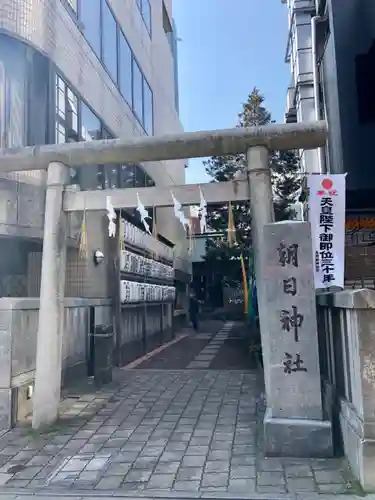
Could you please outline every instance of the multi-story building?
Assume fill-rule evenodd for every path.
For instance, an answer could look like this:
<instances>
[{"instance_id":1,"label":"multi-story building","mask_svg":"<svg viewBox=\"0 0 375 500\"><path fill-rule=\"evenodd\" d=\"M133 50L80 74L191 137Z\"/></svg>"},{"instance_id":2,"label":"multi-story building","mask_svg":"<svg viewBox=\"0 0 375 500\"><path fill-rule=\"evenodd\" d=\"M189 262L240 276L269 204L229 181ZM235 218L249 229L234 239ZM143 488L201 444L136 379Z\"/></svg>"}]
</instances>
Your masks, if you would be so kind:
<instances>
[{"instance_id":1,"label":"multi-story building","mask_svg":"<svg viewBox=\"0 0 375 500\"><path fill-rule=\"evenodd\" d=\"M182 128L178 114L177 41L172 15L172 0L0 0L0 147L13 147L117 137L133 137L181 132ZM0 246L2 255L0 273L0 296L38 296L43 230L45 171L3 175L0 181ZM89 168L71 170L71 182L84 190L183 184L185 180L185 161L180 161L152 162L142 165L94 165ZM184 264L185 234L170 215L170 209L155 210L157 230L166 244L175 246L177 272L182 269L181 280L187 279L188 268ZM87 287L77 282L77 242L72 238L68 255L67 295L85 295ZM86 223L88 240L100 231L97 214ZM92 289L88 296L96 296Z\"/></svg>"},{"instance_id":2,"label":"multi-story building","mask_svg":"<svg viewBox=\"0 0 375 500\"><path fill-rule=\"evenodd\" d=\"M304 121L316 119L327 119L329 126L329 139L327 147L310 153L302 152L302 168L308 173L316 172L347 173L347 206L346 277L348 283L360 282L374 285L375 268L375 177L372 166L373 138L375 131L374 77L375 59L375 2L371 0L281 0L288 6L289 31L286 54L286 60L291 66L292 80L288 93L286 115L286 121Z\"/></svg>"}]
</instances>

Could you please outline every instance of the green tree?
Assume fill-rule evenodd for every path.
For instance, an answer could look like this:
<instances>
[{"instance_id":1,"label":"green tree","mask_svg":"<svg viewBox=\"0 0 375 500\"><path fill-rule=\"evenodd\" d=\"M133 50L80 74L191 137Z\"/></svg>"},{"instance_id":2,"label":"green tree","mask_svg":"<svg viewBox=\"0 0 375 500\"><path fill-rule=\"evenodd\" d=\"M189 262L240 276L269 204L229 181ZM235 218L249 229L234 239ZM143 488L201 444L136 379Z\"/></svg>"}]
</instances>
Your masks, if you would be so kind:
<instances>
[{"instance_id":1,"label":"green tree","mask_svg":"<svg viewBox=\"0 0 375 500\"><path fill-rule=\"evenodd\" d=\"M229 282L237 282L241 280L241 269L237 259L241 253L247 256L252 243L251 236L251 219L250 206L247 202L232 205L235 230L236 244L229 248L227 237L208 241L206 259L207 264L213 271L220 269L221 276ZM269 151L269 162L271 171L274 201L275 217L277 221L290 219L293 215L292 205L295 201L300 187L300 178L297 174L299 167L299 160L294 151ZM206 171L212 178L214 182L236 180L241 172L245 172L246 162L244 153L225 157L221 156L212 157L205 162ZM267 125L273 123L271 114L264 105L264 97L257 88L253 88L238 117L238 127L247 127ZM208 215L208 222L210 227L217 231L222 231L225 235L228 227L228 204L210 209Z\"/></svg>"}]
</instances>

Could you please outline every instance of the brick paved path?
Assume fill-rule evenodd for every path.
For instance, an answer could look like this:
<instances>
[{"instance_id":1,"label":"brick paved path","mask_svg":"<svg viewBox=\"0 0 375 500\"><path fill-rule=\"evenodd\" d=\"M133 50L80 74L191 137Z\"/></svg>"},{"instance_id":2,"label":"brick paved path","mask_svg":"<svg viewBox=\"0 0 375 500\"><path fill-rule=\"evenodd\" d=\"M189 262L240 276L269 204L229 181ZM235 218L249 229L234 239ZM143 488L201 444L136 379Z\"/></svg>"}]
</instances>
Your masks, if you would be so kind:
<instances>
[{"instance_id":1,"label":"brick paved path","mask_svg":"<svg viewBox=\"0 0 375 500\"><path fill-rule=\"evenodd\" d=\"M255 493L345 493L357 491L342 460L297 460L265 459L262 455L261 419L264 409L262 371L245 369L255 367L253 360L245 354L243 330L232 324L224 324L206 323L206 331L186 337L141 363L133 370L117 370L115 382L102 391L88 390L64 401L61 422L47 434L36 434L29 429L17 428L0 438L0 484L10 493L18 491L66 492L77 495L101 493L110 495L181 496L187 497L214 493L218 495L228 492L238 498ZM183 363L180 370L168 368L176 365L176 358ZM240 366L235 366L236 351Z\"/></svg>"}]
</instances>

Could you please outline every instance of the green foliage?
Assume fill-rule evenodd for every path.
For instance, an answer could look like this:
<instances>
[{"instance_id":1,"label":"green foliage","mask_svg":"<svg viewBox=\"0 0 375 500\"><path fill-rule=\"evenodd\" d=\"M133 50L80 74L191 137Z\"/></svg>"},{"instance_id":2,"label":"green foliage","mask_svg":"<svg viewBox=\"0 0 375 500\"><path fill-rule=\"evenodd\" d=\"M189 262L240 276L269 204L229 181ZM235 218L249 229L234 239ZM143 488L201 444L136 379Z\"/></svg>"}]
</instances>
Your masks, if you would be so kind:
<instances>
[{"instance_id":1,"label":"green foliage","mask_svg":"<svg viewBox=\"0 0 375 500\"><path fill-rule=\"evenodd\" d=\"M237 282L241 280L241 272L240 265L237 259L241 252L246 256L252 244L251 235L251 219L250 206L247 202L232 205L233 216L235 228L236 245L229 247L227 240L228 216L228 204L210 209L208 215L208 225L216 231L222 231L225 235L223 239L209 240L207 244L206 260L208 267L216 268L224 279ZM300 177L296 174L299 169L299 160L294 151L269 151L269 162L271 170L274 201L275 217L277 221L291 219L294 214L291 205L295 202L300 185ZM204 163L208 174L213 178L213 182L236 180L237 176L246 170L246 161L244 153L225 157L221 156L212 157ZM243 105L243 109L238 116L238 127L249 127L267 125L273 123L271 113L264 107L264 97L257 88L254 88Z\"/></svg>"}]
</instances>

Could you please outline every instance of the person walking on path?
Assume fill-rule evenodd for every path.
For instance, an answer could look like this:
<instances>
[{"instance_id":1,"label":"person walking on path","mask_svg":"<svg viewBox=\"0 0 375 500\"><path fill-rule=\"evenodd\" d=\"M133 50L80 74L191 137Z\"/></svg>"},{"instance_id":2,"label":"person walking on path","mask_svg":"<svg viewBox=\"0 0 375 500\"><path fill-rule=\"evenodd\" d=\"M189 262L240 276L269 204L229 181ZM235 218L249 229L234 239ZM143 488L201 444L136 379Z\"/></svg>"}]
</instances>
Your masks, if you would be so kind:
<instances>
[{"instance_id":1,"label":"person walking on path","mask_svg":"<svg viewBox=\"0 0 375 500\"><path fill-rule=\"evenodd\" d=\"M191 292L190 297L189 306L189 310L190 320L195 331L198 331L199 325L199 302L194 293L195 292Z\"/></svg>"}]
</instances>

